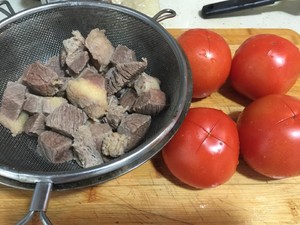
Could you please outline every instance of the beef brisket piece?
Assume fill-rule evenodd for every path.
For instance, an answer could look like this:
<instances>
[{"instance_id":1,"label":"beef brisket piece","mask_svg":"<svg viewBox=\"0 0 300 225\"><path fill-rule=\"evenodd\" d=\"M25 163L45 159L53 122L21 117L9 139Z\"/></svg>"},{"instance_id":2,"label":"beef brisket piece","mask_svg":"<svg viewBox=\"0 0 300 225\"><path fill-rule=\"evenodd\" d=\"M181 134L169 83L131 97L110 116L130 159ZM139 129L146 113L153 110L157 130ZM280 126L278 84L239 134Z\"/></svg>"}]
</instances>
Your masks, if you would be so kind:
<instances>
[{"instance_id":1,"label":"beef brisket piece","mask_svg":"<svg viewBox=\"0 0 300 225\"><path fill-rule=\"evenodd\" d=\"M127 112L127 109L120 105L115 106L114 104L114 106L110 106L107 108L106 119L109 124L114 130L117 129L122 119L127 115L126 110Z\"/></svg>"},{"instance_id":2,"label":"beef brisket piece","mask_svg":"<svg viewBox=\"0 0 300 225\"><path fill-rule=\"evenodd\" d=\"M42 112L46 115L47 115L51 114L54 110L60 106L65 103L68 103L67 99L66 99L62 97L43 97L43 105Z\"/></svg>"},{"instance_id":3,"label":"beef brisket piece","mask_svg":"<svg viewBox=\"0 0 300 225\"><path fill-rule=\"evenodd\" d=\"M79 74L86 66L89 60L89 53L86 51L77 51L72 54L67 56L66 61L67 66L76 74Z\"/></svg>"},{"instance_id":4,"label":"beef brisket piece","mask_svg":"<svg viewBox=\"0 0 300 225\"><path fill-rule=\"evenodd\" d=\"M145 92L147 92L152 89L156 89L160 90L160 81L156 78L147 74L144 72L135 80L134 84L134 88L136 91L138 95L140 95Z\"/></svg>"},{"instance_id":5,"label":"beef brisket piece","mask_svg":"<svg viewBox=\"0 0 300 225\"><path fill-rule=\"evenodd\" d=\"M147 92L145 92L140 95L135 103L132 110L138 113L150 115L157 115L160 111L161 113L162 109L166 106L166 97L164 92L160 90L156 89L151 89Z\"/></svg>"},{"instance_id":6,"label":"beef brisket piece","mask_svg":"<svg viewBox=\"0 0 300 225\"><path fill-rule=\"evenodd\" d=\"M95 141L94 140L91 132L88 126L84 125L78 128L78 129L74 134L74 140L73 145L75 158L77 162L81 167L86 168L98 165L104 162L101 155L99 151L97 150Z\"/></svg>"},{"instance_id":7,"label":"beef brisket piece","mask_svg":"<svg viewBox=\"0 0 300 225\"><path fill-rule=\"evenodd\" d=\"M84 38L78 30L74 30L76 31L72 31L72 35L74 35L70 38L65 40L63 40L63 44L65 52L66 58L74 53L78 51L84 51L85 47L84 44L85 40Z\"/></svg>"},{"instance_id":8,"label":"beef brisket piece","mask_svg":"<svg viewBox=\"0 0 300 225\"><path fill-rule=\"evenodd\" d=\"M112 128L106 123L101 123L96 122L89 124L89 127L92 134L92 136L96 144L96 148L100 153L101 151L102 143L104 136L108 133L112 133Z\"/></svg>"},{"instance_id":9,"label":"beef brisket piece","mask_svg":"<svg viewBox=\"0 0 300 225\"><path fill-rule=\"evenodd\" d=\"M78 127L82 125L87 121L87 117L85 113L80 109L70 104L66 103L60 106L53 111L50 115L46 117L46 126L50 127L51 128L64 135L71 137L78 128Z\"/></svg>"},{"instance_id":10,"label":"beef brisket piece","mask_svg":"<svg viewBox=\"0 0 300 225\"><path fill-rule=\"evenodd\" d=\"M147 65L147 61L144 57L141 62L136 61L134 62L125 63L119 64L112 68L113 69L108 72L111 73L106 75L106 86L108 94L111 95L116 93L123 88L132 81L141 73L146 69Z\"/></svg>"},{"instance_id":11,"label":"beef brisket piece","mask_svg":"<svg viewBox=\"0 0 300 225\"><path fill-rule=\"evenodd\" d=\"M36 113L28 118L24 126L24 132L29 135L40 135L44 130L45 132L45 118L46 118L44 114L40 113Z\"/></svg>"},{"instance_id":12,"label":"beef brisket piece","mask_svg":"<svg viewBox=\"0 0 300 225\"><path fill-rule=\"evenodd\" d=\"M136 56L134 51L130 49L126 46L122 45L118 45L115 49L115 50L110 60L114 66L115 65L122 63L128 63L134 61L136 61Z\"/></svg>"},{"instance_id":13,"label":"beef brisket piece","mask_svg":"<svg viewBox=\"0 0 300 225\"><path fill-rule=\"evenodd\" d=\"M113 157L117 157L125 153L128 149L128 145L131 138L128 136L124 134L116 133L118 132L112 132L114 133L109 133L105 135L103 140L102 147L102 151L103 155Z\"/></svg>"},{"instance_id":14,"label":"beef brisket piece","mask_svg":"<svg viewBox=\"0 0 300 225\"><path fill-rule=\"evenodd\" d=\"M98 74L95 75L91 74L83 77L79 77L73 80L69 81L66 91L67 97L71 103L80 108L92 119L98 119L104 115L107 107L107 95L105 87L105 79Z\"/></svg>"},{"instance_id":15,"label":"beef brisket piece","mask_svg":"<svg viewBox=\"0 0 300 225\"><path fill-rule=\"evenodd\" d=\"M137 145L145 135L149 128L151 123L151 116L147 115L137 114L139 113L132 113L134 114L130 114L123 119L117 130L118 133L123 134L129 137L130 137L130 141L128 144L128 149L131 149Z\"/></svg>"},{"instance_id":16,"label":"beef brisket piece","mask_svg":"<svg viewBox=\"0 0 300 225\"><path fill-rule=\"evenodd\" d=\"M29 66L25 71L25 72L22 77L22 81L33 93L44 96L53 96L59 91L59 87L63 84L62 83L57 74L57 73L48 67L37 61Z\"/></svg>"},{"instance_id":17,"label":"beef brisket piece","mask_svg":"<svg viewBox=\"0 0 300 225\"><path fill-rule=\"evenodd\" d=\"M135 90L131 88L127 88L123 94L121 96L119 101L122 106L127 109L128 112L132 112L133 106L134 105L136 100L137 100L137 94Z\"/></svg>"},{"instance_id":18,"label":"beef brisket piece","mask_svg":"<svg viewBox=\"0 0 300 225\"><path fill-rule=\"evenodd\" d=\"M23 106L23 110L29 113L29 114L42 113L43 111L43 97L29 93L26 93L26 98L25 102Z\"/></svg>"},{"instance_id":19,"label":"beef brisket piece","mask_svg":"<svg viewBox=\"0 0 300 225\"><path fill-rule=\"evenodd\" d=\"M39 135L38 140L38 145L37 149L39 153L53 163L63 163L69 161L73 159L73 154L71 149L72 143L72 139L69 138L55 132L51 131L44 131Z\"/></svg>"},{"instance_id":20,"label":"beef brisket piece","mask_svg":"<svg viewBox=\"0 0 300 225\"><path fill-rule=\"evenodd\" d=\"M59 77L64 77L66 75L64 70L61 66L60 61L60 56L55 56L51 57L46 63L45 66L50 68L51 69L55 72L56 72Z\"/></svg>"},{"instance_id":21,"label":"beef brisket piece","mask_svg":"<svg viewBox=\"0 0 300 225\"><path fill-rule=\"evenodd\" d=\"M0 113L4 116L11 120L16 120L19 116L22 110L23 105L25 101L25 95L27 91L27 90L26 86L16 82L11 82L9 81L4 92L0 109Z\"/></svg>"},{"instance_id":22,"label":"beef brisket piece","mask_svg":"<svg viewBox=\"0 0 300 225\"><path fill-rule=\"evenodd\" d=\"M97 61L100 66L99 70L101 71L105 69L110 62L110 59L114 51L114 48L109 40L106 36L104 30L99 30L98 28L94 28L96 29L91 30L87 37L86 36L85 45L91 54L93 58Z\"/></svg>"}]
</instances>

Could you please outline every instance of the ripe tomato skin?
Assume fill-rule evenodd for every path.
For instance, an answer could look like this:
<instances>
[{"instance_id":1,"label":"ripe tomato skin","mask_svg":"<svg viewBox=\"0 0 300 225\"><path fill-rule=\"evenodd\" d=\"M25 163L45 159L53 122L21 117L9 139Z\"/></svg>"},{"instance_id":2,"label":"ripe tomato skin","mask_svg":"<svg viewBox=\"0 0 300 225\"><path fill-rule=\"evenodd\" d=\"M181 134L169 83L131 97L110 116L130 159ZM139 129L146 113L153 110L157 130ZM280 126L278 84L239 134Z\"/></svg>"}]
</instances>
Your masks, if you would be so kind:
<instances>
[{"instance_id":1,"label":"ripe tomato skin","mask_svg":"<svg viewBox=\"0 0 300 225\"><path fill-rule=\"evenodd\" d=\"M270 34L261 34L250 37L242 43L234 55L231 66L230 79L233 88L243 95L251 99L255 99L270 94L285 94L295 83L300 73L300 51L293 43L286 39L276 35Z\"/></svg>"},{"instance_id":2,"label":"ripe tomato skin","mask_svg":"<svg viewBox=\"0 0 300 225\"><path fill-rule=\"evenodd\" d=\"M193 82L193 98L203 98L208 96L212 93L218 90L225 82L229 75L231 64L231 52L229 47L223 37L216 33L212 31L205 29L189 29L179 36L178 41L179 44L183 50L189 62L192 74Z\"/></svg>"},{"instance_id":3,"label":"ripe tomato skin","mask_svg":"<svg viewBox=\"0 0 300 225\"><path fill-rule=\"evenodd\" d=\"M274 95L269 95L256 100L251 103L244 109L239 118L237 123L238 127L240 142L241 154L250 167L251 167L256 171L266 176L276 179L293 176L300 175L300 105L300 100L294 97L284 95L276 94Z\"/></svg>"},{"instance_id":4,"label":"ripe tomato skin","mask_svg":"<svg viewBox=\"0 0 300 225\"><path fill-rule=\"evenodd\" d=\"M236 170L239 154L239 143L236 123L222 111L211 108L194 108L189 110L186 117L178 131L170 141L163 149L162 154L165 163L173 175L183 182L196 188L204 188L215 187L229 180Z\"/></svg>"}]
</instances>

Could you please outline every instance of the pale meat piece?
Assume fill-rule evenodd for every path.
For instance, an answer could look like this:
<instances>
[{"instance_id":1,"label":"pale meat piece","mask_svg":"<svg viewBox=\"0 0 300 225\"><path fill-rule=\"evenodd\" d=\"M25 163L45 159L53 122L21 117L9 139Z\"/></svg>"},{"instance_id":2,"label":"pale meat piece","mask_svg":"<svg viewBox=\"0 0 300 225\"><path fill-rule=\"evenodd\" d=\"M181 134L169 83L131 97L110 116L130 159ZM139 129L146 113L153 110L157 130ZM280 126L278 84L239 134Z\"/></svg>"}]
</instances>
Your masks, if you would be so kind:
<instances>
[{"instance_id":1,"label":"pale meat piece","mask_svg":"<svg viewBox=\"0 0 300 225\"><path fill-rule=\"evenodd\" d=\"M91 54L93 59L97 61L100 66L99 70L101 71L105 69L110 62L111 57L114 52L114 47L106 36L104 30L100 30L99 28L94 28L96 29L91 30L85 40L85 45Z\"/></svg>"},{"instance_id":2,"label":"pale meat piece","mask_svg":"<svg viewBox=\"0 0 300 225\"><path fill-rule=\"evenodd\" d=\"M22 111L17 119L13 120L12 120L8 118L2 114L0 112L0 124L1 124L8 129L9 129L13 137L14 137L19 134L23 132L25 123L26 122L28 118L28 114L26 112Z\"/></svg>"},{"instance_id":3,"label":"pale meat piece","mask_svg":"<svg viewBox=\"0 0 300 225\"><path fill-rule=\"evenodd\" d=\"M60 56L55 56L51 57L46 63L45 66L50 68L51 69L55 72L56 72L59 77L63 77L65 76L65 72L63 68L61 67L60 62Z\"/></svg>"},{"instance_id":4,"label":"pale meat piece","mask_svg":"<svg viewBox=\"0 0 300 225\"><path fill-rule=\"evenodd\" d=\"M40 113L36 113L28 118L24 126L24 132L29 135L40 135L46 129L45 124L45 120L46 116L44 114Z\"/></svg>"},{"instance_id":5,"label":"pale meat piece","mask_svg":"<svg viewBox=\"0 0 300 225\"><path fill-rule=\"evenodd\" d=\"M162 111L166 105L166 97L164 92L160 90L156 89L151 89L147 92L145 92L140 95L135 103L132 110L138 113L150 115L156 115Z\"/></svg>"},{"instance_id":6,"label":"pale meat piece","mask_svg":"<svg viewBox=\"0 0 300 225\"><path fill-rule=\"evenodd\" d=\"M128 84L134 80L135 80L137 76L145 70L147 66L147 61L144 57L140 62L138 61L126 63L119 64L117 65L107 72L106 77L106 86L108 94L111 95L116 93L122 89Z\"/></svg>"},{"instance_id":7,"label":"pale meat piece","mask_svg":"<svg viewBox=\"0 0 300 225\"><path fill-rule=\"evenodd\" d=\"M101 152L102 144L104 136L109 133L112 133L112 128L108 125L110 124L104 123L95 122L90 124L89 123L89 127L92 134L92 136L96 144L96 149Z\"/></svg>"},{"instance_id":8,"label":"pale meat piece","mask_svg":"<svg viewBox=\"0 0 300 225\"><path fill-rule=\"evenodd\" d=\"M107 110L106 117L106 119L109 124L113 129L117 129L122 119L127 115L126 110L127 112L127 109L120 105L115 105L117 106L109 106Z\"/></svg>"},{"instance_id":9,"label":"pale meat piece","mask_svg":"<svg viewBox=\"0 0 300 225\"><path fill-rule=\"evenodd\" d=\"M36 94L44 96L53 96L59 91L59 87L63 84L56 72L55 72L51 69L38 61L28 66L30 67L28 67L25 71L25 72L22 77L22 83L27 86L29 90Z\"/></svg>"},{"instance_id":10,"label":"pale meat piece","mask_svg":"<svg viewBox=\"0 0 300 225\"><path fill-rule=\"evenodd\" d=\"M134 61L136 61L136 56L134 51L130 49L126 46L122 45L118 45L115 49L115 50L110 60L114 66L115 65L122 63L128 63Z\"/></svg>"},{"instance_id":11,"label":"pale meat piece","mask_svg":"<svg viewBox=\"0 0 300 225\"><path fill-rule=\"evenodd\" d=\"M60 106L53 111L50 115L46 117L46 126L49 127L58 132L69 137L72 137L76 130L87 121L87 117L85 113L80 109L70 104L66 103Z\"/></svg>"},{"instance_id":12,"label":"pale meat piece","mask_svg":"<svg viewBox=\"0 0 300 225\"><path fill-rule=\"evenodd\" d=\"M84 38L78 30L74 30L76 31L72 31L72 35L74 35L70 38L65 40L63 40L63 44L64 50L65 52L61 54L64 54L65 59L70 55L78 51L84 51L85 47L84 44L85 40Z\"/></svg>"},{"instance_id":13,"label":"pale meat piece","mask_svg":"<svg viewBox=\"0 0 300 225\"><path fill-rule=\"evenodd\" d=\"M81 167L86 168L102 164L103 160L101 155L99 151L97 150L95 141L94 140L91 132L88 126L84 125L78 128L78 129L74 134L74 140L73 145L75 158L77 162Z\"/></svg>"},{"instance_id":14,"label":"pale meat piece","mask_svg":"<svg viewBox=\"0 0 300 225\"><path fill-rule=\"evenodd\" d=\"M127 109L128 112L132 112L133 110L133 106L135 103L138 97L136 92L135 90L131 88L127 88L123 94L121 96L119 101L122 106Z\"/></svg>"},{"instance_id":15,"label":"pale meat piece","mask_svg":"<svg viewBox=\"0 0 300 225\"><path fill-rule=\"evenodd\" d=\"M49 115L50 114L57 108L63 104L68 103L67 99L66 99L62 97L43 97L43 106L42 111L45 115Z\"/></svg>"},{"instance_id":16,"label":"pale meat piece","mask_svg":"<svg viewBox=\"0 0 300 225\"><path fill-rule=\"evenodd\" d=\"M128 149L129 143L131 138L128 136L124 134L117 133L117 132L106 134L103 140L102 147L102 154L106 156L115 157L117 157L124 154L124 153L130 149Z\"/></svg>"},{"instance_id":17,"label":"pale meat piece","mask_svg":"<svg viewBox=\"0 0 300 225\"><path fill-rule=\"evenodd\" d=\"M26 98L25 102L23 106L23 110L29 113L29 114L42 113L43 111L43 97L29 93L28 91L25 96L26 96Z\"/></svg>"},{"instance_id":18,"label":"pale meat piece","mask_svg":"<svg viewBox=\"0 0 300 225\"><path fill-rule=\"evenodd\" d=\"M135 81L134 84L134 88L139 96L140 95L142 94L142 93L150 91L151 89L155 89L160 90L160 83L159 79L156 78L147 74L148 73L143 72Z\"/></svg>"},{"instance_id":19,"label":"pale meat piece","mask_svg":"<svg viewBox=\"0 0 300 225\"><path fill-rule=\"evenodd\" d=\"M73 153L71 148L72 146L72 139L52 131L44 131L39 135L38 140L38 144L37 151L43 156L51 162L54 163L63 163L68 161L73 160Z\"/></svg>"},{"instance_id":20,"label":"pale meat piece","mask_svg":"<svg viewBox=\"0 0 300 225\"><path fill-rule=\"evenodd\" d=\"M70 69L76 74L78 74L86 67L89 60L89 53L86 51L77 51L72 54L67 56L66 61L66 63L69 69Z\"/></svg>"},{"instance_id":21,"label":"pale meat piece","mask_svg":"<svg viewBox=\"0 0 300 225\"><path fill-rule=\"evenodd\" d=\"M131 149L137 145L142 139L148 130L150 126L151 122L151 116L147 115L144 115L136 113L132 113L125 117L121 122L117 130L118 133L125 135L129 137L130 137L130 142L128 142L128 149Z\"/></svg>"},{"instance_id":22,"label":"pale meat piece","mask_svg":"<svg viewBox=\"0 0 300 225\"><path fill-rule=\"evenodd\" d=\"M73 80L69 81L66 91L68 100L73 104L78 107L82 109L91 119L97 119L105 115L106 110L108 105L107 100L107 94L105 86L105 78L104 78L98 74L88 74L90 75L81 76Z\"/></svg>"}]
</instances>

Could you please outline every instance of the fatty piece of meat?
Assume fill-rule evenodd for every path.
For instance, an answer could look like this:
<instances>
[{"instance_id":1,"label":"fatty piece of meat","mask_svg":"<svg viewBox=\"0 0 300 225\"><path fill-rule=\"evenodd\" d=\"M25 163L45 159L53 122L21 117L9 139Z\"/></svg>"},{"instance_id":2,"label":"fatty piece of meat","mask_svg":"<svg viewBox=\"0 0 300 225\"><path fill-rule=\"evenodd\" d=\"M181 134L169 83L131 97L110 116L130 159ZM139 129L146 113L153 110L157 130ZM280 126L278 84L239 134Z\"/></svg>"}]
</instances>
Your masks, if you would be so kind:
<instances>
[{"instance_id":1,"label":"fatty piece of meat","mask_svg":"<svg viewBox=\"0 0 300 225\"><path fill-rule=\"evenodd\" d=\"M133 114L130 114L122 120L117 130L118 133L123 134L129 137L130 137L130 141L128 144L128 149L131 149L137 145L141 140L149 129L151 122L151 117L152 116L135 113L131 113Z\"/></svg>"},{"instance_id":2,"label":"fatty piece of meat","mask_svg":"<svg viewBox=\"0 0 300 225\"><path fill-rule=\"evenodd\" d=\"M166 105L166 97L164 92L160 90L156 89L152 89L147 92L142 93L138 98L133 107L133 111L137 112L138 113L150 115L156 115L163 110L163 109Z\"/></svg>"},{"instance_id":3,"label":"fatty piece of meat","mask_svg":"<svg viewBox=\"0 0 300 225\"><path fill-rule=\"evenodd\" d=\"M100 67L99 70L102 71L105 69L110 62L111 57L114 52L114 47L106 36L105 34L105 30L101 30L97 28L91 30L85 40L85 45L91 54L93 59L97 61Z\"/></svg>"},{"instance_id":4,"label":"fatty piece of meat","mask_svg":"<svg viewBox=\"0 0 300 225\"><path fill-rule=\"evenodd\" d=\"M65 40L63 40L63 46L65 51L66 52L62 54L65 54L67 58L68 55L71 55L76 52L79 51L83 51L85 48L84 44L85 40L84 38L78 30L72 31L72 33L73 36Z\"/></svg>"},{"instance_id":5,"label":"fatty piece of meat","mask_svg":"<svg viewBox=\"0 0 300 225\"><path fill-rule=\"evenodd\" d=\"M45 120L46 116L44 114L40 113L36 113L28 118L24 126L24 132L29 135L40 135L46 129L45 126Z\"/></svg>"},{"instance_id":6,"label":"fatty piece of meat","mask_svg":"<svg viewBox=\"0 0 300 225\"><path fill-rule=\"evenodd\" d=\"M147 74L148 73L143 72L135 81L134 84L134 88L139 96L140 95L142 94L142 93L150 91L152 89L156 89L160 90L160 83L159 79L156 78Z\"/></svg>"},{"instance_id":7,"label":"fatty piece of meat","mask_svg":"<svg viewBox=\"0 0 300 225\"><path fill-rule=\"evenodd\" d=\"M110 61L111 61L113 65L116 65L122 63L128 63L134 61L136 61L136 55L134 51L130 49L126 46L122 45L118 45L115 49L115 50L111 57Z\"/></svg>"},{"instance_id":8,"label":"fatty piece of meat","mask_svg":"<svg viewBox=\"0 0 300 225\"><path fill-rule=\"evenodd\" d=\"M113 69L108 72L112 74L107 74L106 77L106 86L108 94L111 95L116 93L119 91L132 81L141 73L146 69L147 65L147 61L144 57L141 62L136 61L134 62L118 64Z\"/></svg>"},{"instance_id":9,"label":"fatty piece of meat","mask_svg":"<svg viewBox=\"0 0 300 225\"><path fill-rule=\"evenodd\" d=\"M128 147L131 138L128 136L124 134L117 133L117 132L106 134L103 140L102 147L102 154L106 156L115 157L117 157L123 154L127 151L129 150Z\"/></svg>"},{"instance_id":10,"label":"fatty piece of meat","mask_svg":"<svg viewBox=\"0 0 300 225\"><path fill-rule=\"evenodd\" d=\"M59 86L63 85L62 84L57 73L48 67L38 61L28 66L30 67L28 67L25 71L25 72L22 77L22 80L23 84L27 86L33 93L44 96L54 96L59 90Z\"/></svg>"},{"instance_id":11,"label":"fatty piece of meat","mask_svg":"<svg viewBox=\"0 0 300 225\"><path fill-rule=\"evenodd\" d=\"M53 96L55 97L43 97L43 102L42 111L45 115L49 115L50 114L57 108L63 104L68 103L67 99L66 99L62 97L57 97Z\"/></svg>"},{"instance_id":12,"label":"fatty piece of meat","mask_svg":"<svg viewBox=\"0 0 300 225\"><path fill-rule=\"evenodd\" d=\"M29 113L30 114L42 113L43 111L43 97L29 93L28 91L25 96L26 96L26 98L25 102L23 106L23 110Z\"/></svg>"},{"instance_id":13,"label":"fatty piece of meat","mask_svg":"<svg viewBox=\"0 0 300 225\"><path fill-rule=\"evenodd\" d=\"M94 140L91 132L88 126L87 125L83 125L78 128L78 129L74 134L74 139L73 146L76 159L77 162L81 167L86 168L102 164L103 160L101 155L99 151L97 150L95 141Z\"/></svg>"},{"instance_id":14,"label":"fatty piece of meat","mask_svg":"<svg viewBox=\"0 0 300 225\"><path fill-rule=\"evenodd\" d=\"M23 105L25 101L25 95L27 91L27 90L26 86L16 82L10 82L10 80L7 84L6 88L4 91L1 105L0 110L0 114L1 114L5 117L11 120L15 120L19 117L22 110Z\"/></svg>"},{"instance_id":15,"label":"fatty piece of meat","mask_svg":"<svg viewBox=\"0 0 300 225\"><path fill-rule=\"evenodd\" d=\"M88 75L90 76L79 77L73 80L69 81L66 91L68 100L73 104L77 106L83 110L90 118L95 120L105 115L105 113L107 106L107 93L105 87L105 80L102 76L96 75Z\"/></svg>"},{"instance_id":16,"label":"fatty piece of meat","mask_svg":"<svg viewBox=\"0 0 300 225\"><path fill-rule=\"evenodd\" d=\"M127 88L123 94L121 96L119 101L120 105L121 105L125 108L126 108L128 112L132 112L133 110L133 106L135 103L138 97L136 92L135 90L131 88Z\"/></svg>"},{"instance_id":17,"label":"fatty piece of meat","mask_svg":"<svg viewBox=\"0 0 300 225\"><path fill-rule=\"evenodd\" d=\"M50 114L46 117L46 126L51 128L56 131L62 134L67 136L72 137L76 130L87 121L87 117L85 113L80 109L70 104L66 103L64 104L63 104L57 108Z\"/></svg>"},{"instance_id":18,"label":"fatty piece of meat","mask_svg":"<svg viewBox=\"0 0 300 225\"><path fill-rule=\"evenodd\" d=\"M39 153L51 162L54 163L63 163L69 161L73 159L73 153L71 148L72 144L72 139L52 131L44 131L39 135L38 140L38 145L37 149Z\"/></svg>"},{"instance_id":19,"label":"fatty piece of meat","mask_svg":"<svg viewBox=\"0 0 300 225\"><path fill-rule=\"evenodd\" d=\"M50 68L51 69L55 72L56 72L59 77L64 77L66 75L64 70L61 65L60 60L60 56L55 56L51 57L46 63L45 66Z\"/></svg>"},{"instance_id":20,"label":"fatty piece of meat","mask_svg":"<svg viewBox=\"0 0 300 225\"><path fill-rule=\"evenodd\" d=\"M91 133L96 145L96 149L100 152L101 152L102 144L104 136L109 133L112 133L112 128L108 125L110 124L104 123L100 123L96 122L89 125L89 126Z\"/></svg>"},{"instance_id":21,"label":"fatty piece of meat","mask_svg":"<svg viewBox=\"0 0 300 225\"><path fill-rule=\"evenodd\" d=\"M69 69L71 69L75 74L79 74L86 66L89 60L89 53L86 51L77 51L71 54L66 57L66 63Z\"/></svg>"},{"instance_id":22,"label":"fatty piece of meat","mask_svg":"<svg viewBox=\"0 0 300 225\"><path fill-rule=\"evenodd\" d=\"M109 124L113 129L117 129L121 121L127 114L127 109L120 105L116 105L118 106L110 106L107 108L106 119Z\"/></svg>"}]
</instances>

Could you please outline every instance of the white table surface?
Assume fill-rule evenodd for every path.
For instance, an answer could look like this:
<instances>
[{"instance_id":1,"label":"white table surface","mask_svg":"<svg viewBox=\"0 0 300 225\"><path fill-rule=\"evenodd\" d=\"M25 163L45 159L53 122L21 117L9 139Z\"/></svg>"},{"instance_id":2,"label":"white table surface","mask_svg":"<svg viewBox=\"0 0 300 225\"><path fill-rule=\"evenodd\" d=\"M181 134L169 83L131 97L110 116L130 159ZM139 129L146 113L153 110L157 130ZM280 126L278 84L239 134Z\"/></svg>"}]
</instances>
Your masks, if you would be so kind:
<instances>
[{"instance_id":1,"label":"white table surface","mask_svg":"<svg viewBox=\"0 0 300 225\"><path fill-rule=\"evenodd\" d=\"M160 8L170 8L175 10L178 15L174 18L166 20L161 24L166 28L243 28L288 28L300 33L300 0L285 0L279 1L272 5L260 7L224 15L220 18L206 19L201 18L200 11L205 4L213 3L220 0L158 0L160 4ZM36 6L41 4L39 0L9 0L16 12L31 7ZM1 13L0 18L1 19L5 18Z\"/></svg>"}]
</instances>

